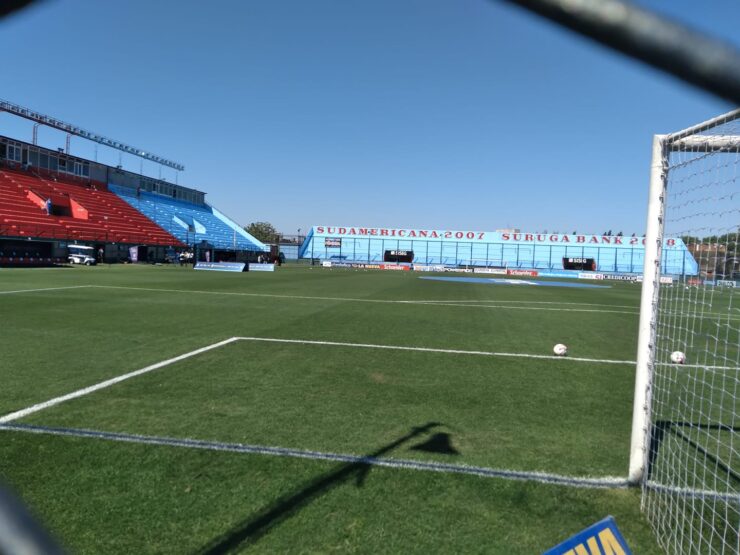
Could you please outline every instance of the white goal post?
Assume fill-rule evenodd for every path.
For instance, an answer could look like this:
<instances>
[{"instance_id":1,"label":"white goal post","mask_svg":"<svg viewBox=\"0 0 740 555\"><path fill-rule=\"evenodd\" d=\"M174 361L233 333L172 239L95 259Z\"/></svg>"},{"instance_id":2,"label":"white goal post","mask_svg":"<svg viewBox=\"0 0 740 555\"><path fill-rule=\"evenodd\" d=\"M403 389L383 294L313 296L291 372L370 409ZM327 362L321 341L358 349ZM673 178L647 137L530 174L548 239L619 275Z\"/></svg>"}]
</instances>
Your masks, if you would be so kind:
<instances>
[{"instance_id":1,"label":"white goal post","mask_svg":"<svg viewBox=\"0 0 740 555\"><path fill-rule=\"evenodd\" d=\"M629 471L629 482L642 487L642 506L663 548L669 553L740 554L740 425L738 401L740 394L740 288L740 227L740 109L676 133L655 136L653 141L638 344ZM661 286L661 278L667 267L672 269L673 284ZM675 264L678 256L692 258L689 268ZM686 360L682 365L672 362L672 353L682 353Z\"/></svg>"}]
</instances>

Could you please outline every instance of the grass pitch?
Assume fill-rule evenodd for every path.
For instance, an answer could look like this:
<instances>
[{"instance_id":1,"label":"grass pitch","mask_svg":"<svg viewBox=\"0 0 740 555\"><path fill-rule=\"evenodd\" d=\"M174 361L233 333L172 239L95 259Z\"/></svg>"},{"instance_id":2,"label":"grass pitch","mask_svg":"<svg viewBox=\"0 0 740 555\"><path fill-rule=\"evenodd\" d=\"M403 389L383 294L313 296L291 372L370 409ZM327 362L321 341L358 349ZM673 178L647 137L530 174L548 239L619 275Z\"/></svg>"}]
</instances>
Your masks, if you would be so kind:
<instances>
[{"instance_id":1,"label":"grass pitch","mask_svg":"<svg viewBox=\"0 0 740 555\"><path fill-rule=\"evenodd\" d=\"M274 343L240 340L25 416L10 423L96 433L101 437L61 436L0 429L0 472L67 548L78 553L358 552L539 553L608 514L614 515L634 553L659 552L639 508L639 491L620 488L591 489L575 485L582 478L625 479L628 459L634 365L608 363L635 359L639 286L615 283L610 289L571 289L424 281L415 273L284 267L274 274L220 274L173 267L115 266L49 270L0 270L0 311L3 316L1 416L236 336L500 353L511 356L387 349L307 343ZM221 445L286 448L340 459L332 460L194 448L176 442L187 439ZM406 468L369 465L341 456L371 456L384 461L409 462ZM530 358L524 355L547 356L559 341L570 346L570 359ZM157 439L160 444L114 441L105 433ZM455 471L472 467L501 472L501 477L484 477ZM570 485L544 484L535 472L575 481ZM412 465L444 464L449 473Z\"/></svg>"}]
</instances>

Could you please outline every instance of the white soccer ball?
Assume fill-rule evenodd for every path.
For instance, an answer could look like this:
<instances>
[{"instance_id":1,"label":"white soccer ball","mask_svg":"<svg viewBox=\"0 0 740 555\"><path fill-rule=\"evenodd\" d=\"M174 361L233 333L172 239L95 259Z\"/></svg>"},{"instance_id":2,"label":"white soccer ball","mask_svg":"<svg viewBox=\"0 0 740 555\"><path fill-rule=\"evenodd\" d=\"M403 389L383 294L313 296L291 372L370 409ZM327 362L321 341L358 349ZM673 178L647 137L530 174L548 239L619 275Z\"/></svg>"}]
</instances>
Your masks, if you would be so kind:
<instances>
[{"instance_id":1,"label":"white soccer ball","mask_svg":"<svg viewBox=\"0 0 740 555\"><path fill-rule=\"evenodd\" d=\"M566 345L562 344L556 344L553 349L554 354L558 356L565 356L567 353L568 349Z\"/></svg>"},{"instance_id":2,"label":"white soccer ball","mask_svg":"<svg viewBox=\"0 0 740 555\"><path fill-rule=\"evenodd\" d=\"M676 364L682 364L685 362L686 358L684 353L680 351L674 351L670 356L671 361Z\"/></svg>"}]
</instances>

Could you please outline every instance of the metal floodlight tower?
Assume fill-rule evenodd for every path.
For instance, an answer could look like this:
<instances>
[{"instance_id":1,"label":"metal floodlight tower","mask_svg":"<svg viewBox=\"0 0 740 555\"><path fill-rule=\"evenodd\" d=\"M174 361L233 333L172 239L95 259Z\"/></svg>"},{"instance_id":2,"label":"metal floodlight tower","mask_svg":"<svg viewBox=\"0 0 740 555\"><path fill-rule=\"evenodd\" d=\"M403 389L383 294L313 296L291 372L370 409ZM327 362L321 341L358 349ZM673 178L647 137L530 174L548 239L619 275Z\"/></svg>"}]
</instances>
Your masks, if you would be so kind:
<instances>
[{"instance_id":1,"label":"metal floodlight tower","mask_svg":"<svg viewBox=\"0 0 740 555\"><path fill-rule=\"evenodd\" d=\"M186 168L181 164L147 152L145 150L122 143L54 118L4 100L0 100L0 110L32 121L67 133L67 153L69 153L70 136L75 135L86 139L136 156L182 172Z\"/></svg>"}]
</instances>

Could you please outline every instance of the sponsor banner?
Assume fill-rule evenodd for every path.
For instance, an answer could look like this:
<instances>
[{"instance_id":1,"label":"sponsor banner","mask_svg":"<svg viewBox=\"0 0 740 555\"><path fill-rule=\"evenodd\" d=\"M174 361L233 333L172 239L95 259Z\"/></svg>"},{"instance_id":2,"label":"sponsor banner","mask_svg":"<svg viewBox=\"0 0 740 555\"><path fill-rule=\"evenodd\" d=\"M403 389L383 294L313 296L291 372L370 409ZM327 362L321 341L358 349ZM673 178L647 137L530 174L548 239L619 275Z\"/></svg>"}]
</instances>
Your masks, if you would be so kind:
<instances>
[{"instance_id":1,"label":"sponsor banner","mask_svg":"<svg viewBox=\"0 0 740 555\"><path fill-rule=\"evenodd\" d=\"M577 279L577 272L566 270L538 270L538 277L551 277L562 278Z\"/></svg>"},{"instance_id":2,"label":"sponsor banner","mask_svg":"<svg viewBox=\"0 0 740 555\"><path fill-rule=\"evenodd\" d=\"M560 544L546 551L543 555L562 555L585 554L589 553L594 555L599 554L632 555L631 551L619 530L613 517L609 516L603 520L587 528Z\"/></svg>"},{"instance_id":3,"label":"sponsor banner","mask_svg":"<svg viewBox=\"0 0 740 555\"><path fill-rule=\"evenodd\" d=\"M428 272L445 272L445 267L441 265L422 265L414 264L412 269L415 271Z\"/></svg>"},{"instance_id":4,"label":"sponsor banner","mask_svg":"<svg viewBox=\"0 0 740 555\"><path fill-rule=\"evenodd\" d=\"M505 274L513 276L518 276L537 277L540 273L536 270L529 270L509 269Z\"/></svg>"},{"instance_id":5,"label":"sponsor banner","mask_svg":"<svg viewBox=\"0 0 740 555\"><path fill-rule=\"evenodd\" d=\"M129 258L132 263L134 263L138 262L138 247L129 247Z\"/></svg>"},{"instance_id":6,"label":"sponsor banner","mask_svg":"<svg viewBox=\"0 0 740 555\"><path fill-rule=\"evenodd\" d=\"M732 288L736 287L736 282L732 280L716 280L716 284L717 286L730 287Z\"/></svg>"},{"instance_id":7,"label":"sponsor banner","mask_svg":"<svg viewBox=\"0 0 740 555\"><path fill-rule=\"evenodd\" d=\"M197 262L194 267L195 270L225 271L230 272L241 272L245 271L245 263L225 263L203 262ZM250 263L250 270L252 265Z\"/></svg>"},{"instance_id":8,"label":"sponsor banner","mask_svg":"<svg viewBox=\"0 0 740 555\"><path fill-rule=\"evenodd\" d=\"M687 281L688 285L701 285L702 283L702 279L698 278L689 278ZM722 280L717 280L718 285L719 283Z\"/></svg>"},{"instance_id":9,"label":"sponsor banner","mask_svg":"<svg viewBox=\"0 0 740 555\"><path fill-rule=\"evenodd\" d=\"M367 263L353 263L347 262L327 261L323 261L321 266L327 268L341 268L364 269L411 269L402 267L396 268L385 268L382 266L401 266L399 265L386 265Z\"/></svg>"},{"instance_id":10,"label":"sponsor banner","mask_svg":"<svg viewBox=\"0 0 740 555\"><path fill-rule=\"evenodd\" d=\"M618 281L637 281L636 276L632 275L622 274L604 274L604 279Z\"/></svg>"},{"instance_id":11,"label":"sponsor banner","mask_svg":"<svg viewBox=\"0 0 740 555\"><path fill-rule=\"evenodd\" d=\"M273 272L274 272L275 268L275 264L261 264L249 263L249 271Z\"/></svg>"},{"instance_id":12,"label":"sponsor banner","mask_svg":"<svg viewBox=\"0 0 740 555\"><path fill-rule=\"evenodd\" d=\"M346 226L329 226L319 225L312 228L313 235L319 237L386 238L390 239L493 243L523 243L549 245L563 245L592 246L609 245L619 247L627 247L644 246L646 240L642 237L635 237L550 233L528 233L505 231L485 231L430 229L368 227ZM684 243L680 239L668 238L663 241L666 248L684 247Z\"/></svg>"},{"instance_id":13,"label":"sponsor banner","mask_svg":"<svg viewBox=\"0 0 740 555\"><path fill-rule=\"evenodd\" d=\"M504 275L508 274L506 268L474 268L473 273L485 274Z\"/></svg>"},{"instance_id":14,"label":"sponsor banner","mask_svg":"<svg viewBox=\"0 0 740 555\"><path fill-rule=\"evenodd\" d=\"M674 279L672 277L668 276L661 276L658 281L662 284L669 284L669 285L674 283ZM641 275L639 281L642 282L642 277Z\"/></svg>"},{"instance_id":15,"label":"sponsor banner","mask_svg":"<svg viewBox=\"0 0 740 555\"><path fill-rule=\"evenodd\" d=\"M325 238L325 248L341 248L342 245L341 238Z\"/></svg>"},{"instance_id":16,"label":"sponsor banner","mask_svg":"<svg viewBox=\"0 0 740 555\"><path fill-rule=\"evenodd\" d=\"M379 269L385 270L404 271L408 271L411 269L409 265L393 264L382 264L378 266L381 268Z\"/></svg>"},{"instance_id":17,"label":"sponsor banner","mask_svg":"<svg viewBox=\"0 0 740 555\"><path fill-rule=\"evenodd\" d=\"M556 270L552 271L548 271L538 270L538 277L559 278L563 278L563 277L571 279L576 279L577 275L576 277L572 272L563 273L559 273L563 271Z\"/></svg>"},{"instance_id":18,"label":"sponsor banner","mask_svg":"<svg viewBox=\"0 0 740 555\"><path fill-rule=\"evenodd\" d=\"M464 273L473 273L473 270L468 268L461 268L445 267L443 272Z\"/></svg>"},{"instance_id":19,"label":"sponsor banner","mask_svg":"<svg viewBox=\"0 0 740 555\"><path fill-rule=\"evenodd\" d=\"M578 275L578 279L597 280L604 280L605 278L604 274L598 273L579 273Z\"/></svg>"}]
</instances>

